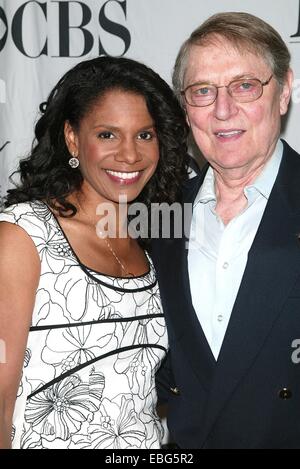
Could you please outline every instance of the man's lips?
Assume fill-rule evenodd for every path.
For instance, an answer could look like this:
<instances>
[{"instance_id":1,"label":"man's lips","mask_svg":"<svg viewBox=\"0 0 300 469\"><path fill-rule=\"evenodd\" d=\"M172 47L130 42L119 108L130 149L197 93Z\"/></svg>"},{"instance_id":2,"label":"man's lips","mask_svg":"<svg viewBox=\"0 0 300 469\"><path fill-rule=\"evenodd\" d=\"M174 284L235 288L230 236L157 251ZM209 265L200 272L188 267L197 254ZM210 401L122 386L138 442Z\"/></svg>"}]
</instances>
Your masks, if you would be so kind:
<instances>
[{"instance_id":1,"label":"man's lips","mask_svg":"<svg viewBox=\"0 0 300 469\"><path fill-rule=\"evenodd\" d=\"M245 131L241 129L230 129L226 130L224 129L220 129L213 133L215 134L217 138L222 139L226 139L230 140L238 138L242 135Z\"/></svg>"},{"instance_id":2,"label":"man's lips","mask_svg":"<svg viewBox=\"0 0 300 469\"><path fill-rule=\"evenodd\" d=\"M132 184L139 180L141 176L143 171L122 172L118 171L110 170L106 169L105 171L109 178L113 181L119 183L123 185L127 185Z\"/></svg>"}]
</instances>

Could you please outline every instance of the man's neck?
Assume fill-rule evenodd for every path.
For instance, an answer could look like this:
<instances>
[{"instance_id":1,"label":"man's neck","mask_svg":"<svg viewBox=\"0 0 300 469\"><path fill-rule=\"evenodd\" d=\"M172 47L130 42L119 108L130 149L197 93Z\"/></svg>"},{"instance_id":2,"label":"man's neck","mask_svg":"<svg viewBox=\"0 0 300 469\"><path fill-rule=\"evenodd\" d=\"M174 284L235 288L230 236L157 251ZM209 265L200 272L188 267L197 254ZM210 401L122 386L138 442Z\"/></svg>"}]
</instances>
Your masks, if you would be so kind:
<instances>
[{"instance_id":1,"label":"man's neck","mask_svg":"<svg viewBox=\"0 0 300 469\"><path fill-rule=\"evenodd\" d=\"M245 209L247 205L247 199L245 195L244 189L255 181L265 166L266 162L265 163L250 169L246 172L234 170L235 171L221 171L214 169L215 183L215 191L217 203L216 204L216 212L221 218L224 224L228 224L231 220Z\"/></svg>"}]
</instances>

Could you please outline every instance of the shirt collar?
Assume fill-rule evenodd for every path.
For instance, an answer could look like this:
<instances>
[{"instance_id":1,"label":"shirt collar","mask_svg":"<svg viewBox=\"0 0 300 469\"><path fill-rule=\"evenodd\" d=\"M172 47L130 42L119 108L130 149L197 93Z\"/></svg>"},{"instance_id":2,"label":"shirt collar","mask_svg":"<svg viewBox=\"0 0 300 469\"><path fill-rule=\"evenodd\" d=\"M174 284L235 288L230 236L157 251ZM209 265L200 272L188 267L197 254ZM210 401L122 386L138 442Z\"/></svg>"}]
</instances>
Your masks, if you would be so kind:
<instances>
[{"instance_id":1,"label":"shirt collar","mask_svg":"<svg viewBox=\"0 0 300 469\"><path fill-rule=\"evenodd\" d=\"M202 203L206 203L210 201L216 200L214 182L214 174L211 165L208 169L203 182L196 197L194 202L194 206L198 204L199 202Z\"/></svg>"},{"instance_id":2,"label":"shirt collar","mask_svg":"<svg viewBox=\"0 0 300 469\"><path fill-rule=\"evenodd\" d=\"M262 171L253 183L245 188L245 194L253 189L257 191L264 197L268 200L272 190L275 180L277 176L282 158L283 152L283 144L281 140L278 140L274 151L272 156L267 163Z\"/></svg>"},{"instance_id":3,"label":"shirt collar","mask_svg":"<svg viewBox=\"0 0 300 469\"><path fill-rule=\"evenodd\" d=\"M283 144L281 140L278 140L273 154L262 171L253 183L249 186L245 186L245 195L248 196L252 191L258 192L268 200L269 197L278 173L283 153ZM207 203L211 201L216 201L214 182L214 173L212 167L210 166L207 172L202 185L199 190L194 202L194 207L199 203Z\"/></svg>"}]
</instances>

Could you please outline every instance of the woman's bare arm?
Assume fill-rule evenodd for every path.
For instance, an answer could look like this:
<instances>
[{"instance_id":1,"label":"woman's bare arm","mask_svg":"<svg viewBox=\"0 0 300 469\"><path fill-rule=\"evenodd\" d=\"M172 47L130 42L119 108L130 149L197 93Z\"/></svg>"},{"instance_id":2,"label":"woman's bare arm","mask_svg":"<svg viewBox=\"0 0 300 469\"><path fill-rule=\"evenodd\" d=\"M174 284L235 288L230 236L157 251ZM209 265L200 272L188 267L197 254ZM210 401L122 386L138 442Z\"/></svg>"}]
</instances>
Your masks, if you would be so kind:
<instances>
[{"instance_id":1,"label":"woman's bare arm","mask_svg":"<svg viewBox=\"0 0 300 469\"><path fill-rule=\"evenodd\" d=\"M12 418L23 365L24 357L36 294L40 276L40 262L38 254L32 240L22 228L6 222L0 222L0 338L1 344L0 367L0 448L10 448Z\"/></svg>"}]
</instances>

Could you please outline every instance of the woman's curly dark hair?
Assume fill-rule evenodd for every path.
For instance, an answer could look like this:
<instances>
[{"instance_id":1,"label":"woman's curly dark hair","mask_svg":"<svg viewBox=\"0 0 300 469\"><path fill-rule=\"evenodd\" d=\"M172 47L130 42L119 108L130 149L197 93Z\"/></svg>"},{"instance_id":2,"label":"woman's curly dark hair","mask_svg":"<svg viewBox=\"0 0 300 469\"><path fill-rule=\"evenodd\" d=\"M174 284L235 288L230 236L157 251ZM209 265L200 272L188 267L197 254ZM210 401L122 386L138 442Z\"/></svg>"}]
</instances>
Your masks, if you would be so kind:
<instances>
[{"instance_id":1,"label":"woman's curly dark hair","mask_svg":"<svg viewBox=\"0 0 300 469\"><path fill-rule=\"evenodd\" d=\"M62 216L74 216L78 209L66 199L72 192L80 190L83 180L80 169L71 169L68 163L70 157L64 135L64 125L67 120L74 129L78 130L82 119L89 111L98 99L108 91L116 89L135 93L144 97L148 110L154 121L159 143L160 157L156 171L137 199L148 206L153 202L160 203L164 202L171 203L178 199L182 183L187 176L187 155L186 140L188 132L184 113L170 87L158 74L143 64L127 58L98 57L78 64L64 75L51 92L46 102L40 105L41 116L35 125L35 138L30 156L20 161L19 171L20 183L15 188L8 191L5 206L33 200L43 200Z\"/></svg>"}]
</instances>

